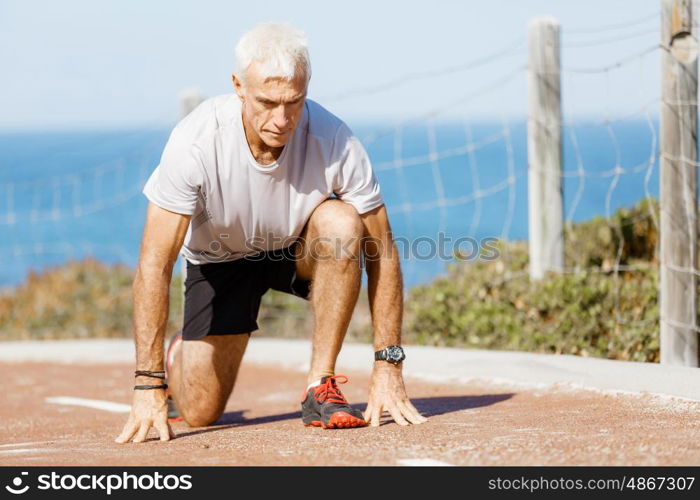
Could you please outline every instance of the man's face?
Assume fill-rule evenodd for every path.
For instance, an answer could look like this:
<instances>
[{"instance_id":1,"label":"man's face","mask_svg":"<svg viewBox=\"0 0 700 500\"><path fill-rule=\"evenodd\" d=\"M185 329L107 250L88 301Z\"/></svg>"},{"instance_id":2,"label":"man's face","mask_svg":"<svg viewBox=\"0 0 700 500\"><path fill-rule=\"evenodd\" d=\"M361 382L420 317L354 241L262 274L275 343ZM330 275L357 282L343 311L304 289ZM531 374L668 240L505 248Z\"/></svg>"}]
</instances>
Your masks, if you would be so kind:
<instances>
[{"instance_id":1,"label":"man's face","mask_svg":"<svg viewBox=\"0 0 700 500\"><path fill-rule=\"evenodd\" d=\"M306 94L306 82L303 74L299 74L291 81L278 78L271 78L263 79L258 72L258 62L253 62L246 71L246 82L243 86L234 74L233 80L237 93L242 102L243 117L250 140L255 140L255 136L268 147L275 148L283 147L288 141L301 118Z\"/></svg>"}]
</instances>

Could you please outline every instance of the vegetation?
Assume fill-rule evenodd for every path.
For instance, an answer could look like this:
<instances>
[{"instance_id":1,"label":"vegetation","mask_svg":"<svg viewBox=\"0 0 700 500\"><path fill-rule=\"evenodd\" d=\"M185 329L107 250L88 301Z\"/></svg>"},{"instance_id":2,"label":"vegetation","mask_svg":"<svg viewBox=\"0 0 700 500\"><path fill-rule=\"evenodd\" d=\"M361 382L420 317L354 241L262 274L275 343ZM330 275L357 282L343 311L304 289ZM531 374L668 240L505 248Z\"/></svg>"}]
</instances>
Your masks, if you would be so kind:
<instances>
[{"instance_id":1,"label":"vegetation","mask_svg":"<svg viewBox=\"0 0 700 500\"><path fill-rule=\"evenodd\" d=\"M573 354L643 361L658 361L658 336L657 273L655 268L643 262L635 272L621 272L616 279L611 272L585 270L581 272L550 275L538 282L531 282L526 271L527 257L525 245L510 244L508 261L478 262L451 266L447 277L439 279L429 285L413 289L407 302L407 318L406 339L421 344Z\"/></svg>"},{"instance_id":2,"label":"vegetation","mask_svg":"<svg viewBox=\"0 0 700 500\"><path fill-rule=\"evenodd\" d=\"M658 204L645 201L631 209L619 209L610 220L598 218L566 228L565 274L550 273L543 280L531 282L527 273L528 259L526 242L499 242L500 256L498 260L459 261L448 268L448 274L428 285L412 289L407 304L405 339L421 344L572 354L638 361L659 361L658 322L658 275L655 249L657 240L654 217L658 218ZM619 259L618 272L615 272L615 260Z\"/></svg>"},{"instance_id":3,"label":"vegetation","mask_svg":"<svg viewBox=\"0 0 700 500\"><path fill-rule=\"evenodd\" d=\"M22 339L92 338L131 336L132 327L132 301L131 288L135 270L123 265L108 265L92 259L80 261L72 261L63 266L48 269L39 273L31 272L24 284L0 295L0 330L3 340ZM174 279L171 288L171 312L168 327L168 333L176 331L182 323L176 312L182 308L180 279Z\"/></svg>"}]
</instances>

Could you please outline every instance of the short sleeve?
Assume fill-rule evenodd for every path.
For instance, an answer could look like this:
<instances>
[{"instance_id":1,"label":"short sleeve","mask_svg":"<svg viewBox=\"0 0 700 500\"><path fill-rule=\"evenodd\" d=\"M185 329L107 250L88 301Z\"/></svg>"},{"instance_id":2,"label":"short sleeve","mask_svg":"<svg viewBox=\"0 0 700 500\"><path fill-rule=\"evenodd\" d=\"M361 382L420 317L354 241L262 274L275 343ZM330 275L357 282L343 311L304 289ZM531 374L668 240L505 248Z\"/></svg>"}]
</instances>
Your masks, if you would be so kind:
<instances>
[{"instance_id":1,"label":"short sleeve","mask_svg":"<svg viewBox=\"0 0 700 500\"><path fill-rule=\"evenodd\" d=\"M203 173L199 151L193 144L185 139L176 127L166 145L159 164L153 172L143 188L143 193L152 203L172 212L189 215L194 214L202 183Z\"/></svg>"},{"instance_id":2,"label":"short sleeve","mask_svg":"<svg viewBox=\"0 0 700 500\"><path fill-rule=\"evenodd\" d=\"M370 160L363 146L346 125L342 123L335 137L334 150L340 152L338 168L334 185L334 193L342 200L354 206L359 214L364 214L380 206L384 203L379 184L374 174Z\"/></svg>"}]
</instances>

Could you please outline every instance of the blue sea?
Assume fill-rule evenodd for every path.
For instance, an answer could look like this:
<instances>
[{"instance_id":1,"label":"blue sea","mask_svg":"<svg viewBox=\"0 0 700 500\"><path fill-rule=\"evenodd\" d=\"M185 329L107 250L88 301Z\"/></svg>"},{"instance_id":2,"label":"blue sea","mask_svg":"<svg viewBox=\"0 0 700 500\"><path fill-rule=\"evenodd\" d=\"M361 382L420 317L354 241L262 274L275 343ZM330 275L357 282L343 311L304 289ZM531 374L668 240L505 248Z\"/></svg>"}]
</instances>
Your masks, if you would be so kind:
<instances>
[{"instance_id":1,"label":"blue sea","mask_svg":"<svg viewBox=\"0 0 700 500\"><path fill-rule=\"evenodd\" d=\"M171 128L89 131L0 133L0 287L20 284L31 271L90 256L109 263L120 262L135 266L147 202L140 189L157 164ZM388 207L392 229L402 251L405 282L408 286L424 283L445 272L448 259L433 255L440 232L444 255L451 255L450 246L457 238L468 236L478 241L490 237L524 240L528 236L526 120L514 120L508 123L443 123L396 126L390 124L351 124L370 155ZM641 120L630 120L609 124L592 120L564 128L565 216L574 222L611 214L620 206L630 206L647 196L658 197L658 123Z\"/></svg>"}]
</instances>

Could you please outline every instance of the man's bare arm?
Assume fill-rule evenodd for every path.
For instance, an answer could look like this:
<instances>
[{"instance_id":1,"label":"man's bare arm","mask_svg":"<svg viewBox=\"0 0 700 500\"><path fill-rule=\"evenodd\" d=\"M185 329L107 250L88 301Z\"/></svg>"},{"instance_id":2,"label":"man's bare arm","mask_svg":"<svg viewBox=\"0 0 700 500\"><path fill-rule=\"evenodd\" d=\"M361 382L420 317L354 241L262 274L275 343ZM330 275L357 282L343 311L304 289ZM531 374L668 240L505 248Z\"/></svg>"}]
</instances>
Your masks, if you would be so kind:
<instances>
[{"instance_id":1,"label":"man's bare arm","mask_svg":"<svg viewBox=\"0 0 700 500\"><path fill-rule=\"evenodd\" d=\"M365 240L363 248L368 279L368 292L374 335L374 351L380 350L390 345L400 345L403 310L403 284L398 251L394 243L385 206L383 205L361 216L365 230ZM415 408L408 399L402 377L402 364L394 365L385 361L375 361L365 418L371 425L379 425L382 412L388 411L398 425L417 424L427 421Z\"/></svg>"},{"instance_id":2,"label":"man's bare arm","mask_svg":"<svg viewBox=\"0 0 700 500\"><path fill-rule=\"evenodd\" d=\"M164 332L167 324L169 305L169 289L173 268L186 233L190 216L171 212L149 203L145 228L141 244L139 261L133 285L134 321L137 369L157 371L163 369Z\"/></svg>"},{"instance_id":3,"label":"man's bare arm","mask_svg":"<svg viewBox=\"0 0 700 500\"><path fill-rule=\"evenodd\" d=\"M136 369L142 370L159 371L163 370L164 335L168 317L169 299L169 289L173 267L185 236L191 216L170 212L149 202L141 245L139 261L133 285L134 318L134 330L136 349ZM144 441L151 426L155 427L162 441L168 441L174 434L167 420L167 402L165 390L161 389L135 390L130 416L116 442L125 443L133 438L133 442L140 442ZM140 376L135 379L138 384L161 384L162 380L145 376Z\"/></svg>"}]
</instances>

